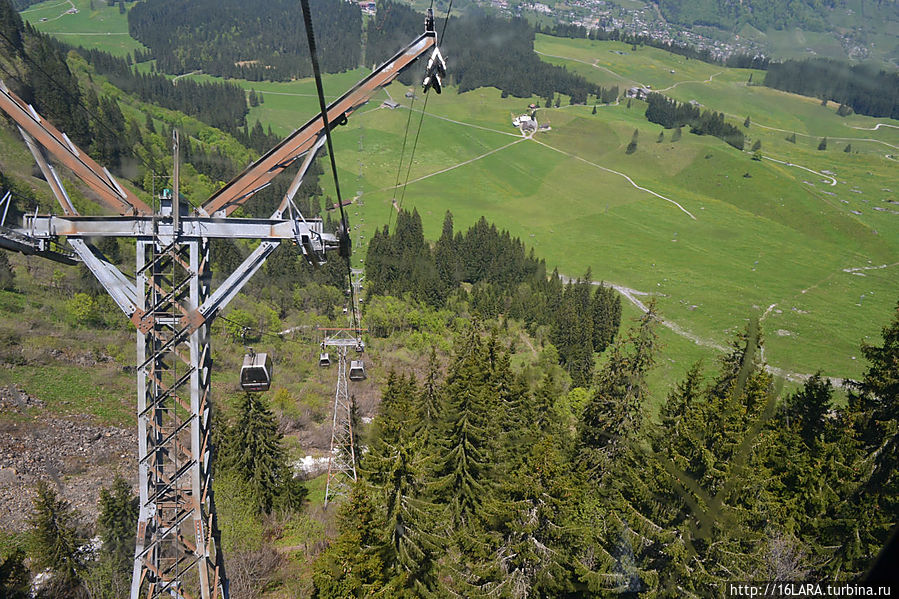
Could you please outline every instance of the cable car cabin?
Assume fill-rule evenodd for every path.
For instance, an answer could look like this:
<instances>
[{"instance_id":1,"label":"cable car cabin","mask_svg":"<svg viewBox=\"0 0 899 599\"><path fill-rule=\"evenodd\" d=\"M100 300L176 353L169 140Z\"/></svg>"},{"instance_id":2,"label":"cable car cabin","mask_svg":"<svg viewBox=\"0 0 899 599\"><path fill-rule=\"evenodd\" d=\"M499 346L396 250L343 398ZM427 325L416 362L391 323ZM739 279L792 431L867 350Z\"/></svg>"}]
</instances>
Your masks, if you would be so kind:
<instances>
[{"instance_id":1,"label":"cable car cabin","mask_svg":"<svg viewBox=\"0 0 899 599\"><path fill-rule=\"evenodd\" d=\"M364 367L364 364L362 360L352 360L350 365L349 376L350 380L357 381L361 381L366 379L366 375Z\"/></svg>"},{"instance_id":2,"label":"cable car cabin","mask_svg":"<svg viewBox=\"0 0 899 599\"><path fill-rule=\"evenodd\" d=\"M325 353L320 353L320 357L319 364L320 367L329 367L331 363L328 353L324 352Z\"/></svg>"},{"instance_id":3,"label":"cable car cabin","mask_svg":"<svg viewBox=\"0 0 899 599\"><path fill-rule=\"evenodd\" d=\"M245 355L240 374L240 385L243 390L249 392L261 392L269 390L272 378L272 361L270 356L266 353L250 353Z\"/></svg>"}]
</instances>

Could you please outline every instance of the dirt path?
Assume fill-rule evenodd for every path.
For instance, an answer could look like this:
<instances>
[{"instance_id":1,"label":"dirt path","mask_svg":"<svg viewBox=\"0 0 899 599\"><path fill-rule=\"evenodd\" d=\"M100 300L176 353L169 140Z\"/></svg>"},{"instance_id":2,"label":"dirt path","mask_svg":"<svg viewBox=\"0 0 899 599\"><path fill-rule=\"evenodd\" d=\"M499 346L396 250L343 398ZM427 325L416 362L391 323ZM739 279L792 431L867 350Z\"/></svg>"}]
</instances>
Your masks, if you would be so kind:
<instances>
[{"instance_id":1,"label":"dirt path","mask_svg":"<svg viewBox=\"0 0 899 599\"><path fill-rule=\"evenodd\" d=\"M885 123L878 123L873 127L869 128L861 127L850 127L857 130L862 130L875 131L882 127L887 127L892 128L899 129L899 126Z\"/></svg>"},{"instance_id":2,"label":"dirt path","mask_svg":"<svg viewBox=\"0 0 899 599\"><path fill-rule=\"evenodd\" d=\"M725 72L720 70L719 72L711 74L709 78L705 80L691 80L679 81L668 87L656 90L655 91L660 93L674 88L678 86L683 84L694 83L711 83L714 77Z\"/></svg>"},{"instance_id":3,"label":"dirt path","mask_svg":"<svg viewBox=\"0 0 899 599\"><path fill-rule=\"evenodd\" d=\"M634 182L628 175L587 160L575 154L556 148L538 140L532 139L535 143L557 152L585 163L599 169L619 176L624 178L636 189L643 191L668 202L674 205L692 219L697 220L695 216L676 201L662 195L647 188L641 186Z\"/></svg>"},{"instance_id":4,"label":"dirt path","mask_svg":"<svg viewBox=\"0 0 899 599\"><path fill-rule=\"evenodd\" d=\"M829 185L832 186L837 186L837 179L834 177L801 165L769 157L762 155L763 159L779 163L784 165L793 167L808 171L816 175L830 180Z\"/></svg>"},{"instance_id":5,"label":"dirt path","mask_svg":"<svg viewBox=\"0 0 899 599\"><path fill-rule=\"evenodd\" d=\"M689 340L697 345L723 352L729 351L728 347L717 342L702 337L688 330L675 322L657 315L658 322L678 335ZM604 285L615 289L643 313L648 312L648 308L640 298L653 295L648 293L606 281L592 281L592 285ZM808 374L793 372L767 364L764 366L768 372L778 377L797 383L803 383L812 376ZM846 379L831 377L825 377L835 386L842 387L847 383ZM572 280L571 278L560 274L561 279L566 283ZM777 304L772 304L765 313L762 318L768 314Z\"/></svg>"}]
</instances>

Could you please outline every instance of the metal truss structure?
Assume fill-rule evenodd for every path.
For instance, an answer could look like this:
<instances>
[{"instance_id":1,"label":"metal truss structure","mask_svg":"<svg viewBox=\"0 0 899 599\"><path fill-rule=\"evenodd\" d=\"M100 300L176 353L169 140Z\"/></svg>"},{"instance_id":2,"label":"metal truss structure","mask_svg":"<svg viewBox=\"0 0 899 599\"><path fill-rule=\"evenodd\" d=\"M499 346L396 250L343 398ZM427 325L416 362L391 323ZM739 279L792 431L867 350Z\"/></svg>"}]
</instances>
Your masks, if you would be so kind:
<instances>
[{"instance_id":1,"label":"metal truss structure","mask_svg":"<svg viewBox=\"0 0 899 599\"><path fill-rule=\"evenodd\" d=\"M347 363L348 349L361 347L361 340L342 331L322 341L324 347L332 347L337 350L338 358L337 382L332 414L332 427L326 488L324 503L325 507L337 496L346 495L349 488L357 479L353 426L353 401L348 392Z\"/></svg>"},{"instance_id":2,"label":"metal truss structure","mask_svg":"<svg viewBox=\"0 0 899 599\"><path fill-rule=\"evenodd\" d=\"M11 228L0 222L0 248L41 256L67 263L83 262L137 329L137 415L139 434L138 478L140 506L130 599L167 596L181 599L229 597L216 520L211 471L214 450L210 441L210 325L283 240L298 244L308 262L322 264L326 251L347 247L334 235L323 231L321 219L303 219L292 200L329 129L346 122L348 116L437 42L432 20L423 34L330 105L324 115L313 118L192 211L182 204L178 188L178 138L173 139L176 157L172 194L161 199L158 212L153 210L0 81L0 108L13 119L60 205L63 216L28 214L21 228ZM278 209L267 219L229 218L230 214L287 168L302 159L302 163ZM253 239L262 242L215 290L211 288L209 240L214 238ZM51 157L85 183L97 201L117 216L82 217L71 202ZM123 237L136 239L136 270L133 282L88 241L100 237ZM344 383L341 403L346 409L345 347L342 352Z\"/></svg>"}]
</instances>

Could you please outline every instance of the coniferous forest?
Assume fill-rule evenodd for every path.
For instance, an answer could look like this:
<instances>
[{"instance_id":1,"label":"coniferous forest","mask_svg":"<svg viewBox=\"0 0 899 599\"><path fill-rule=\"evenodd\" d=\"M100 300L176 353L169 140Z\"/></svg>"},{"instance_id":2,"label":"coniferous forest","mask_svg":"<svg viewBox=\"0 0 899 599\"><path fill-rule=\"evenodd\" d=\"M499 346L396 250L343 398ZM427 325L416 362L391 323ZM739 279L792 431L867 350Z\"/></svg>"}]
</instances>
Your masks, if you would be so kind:
<instances>
[{"instance_id":1,"label":"coniferous forest","mask_svg":"<svg viewBox=\"0 0 899 599\"><path fill-rule=\"evenodd\" d=\"M276 0L259 3L230 0L182 2L178 0L149 0L137 4L128 14L130 34L151 49L159 70L169 73L183 73L199 69L215 75L253 80L285 80L310 76L312 72L301 9L297 3ZM310 4L316 29L316 40L321 68L326 72L339 72L357 67L360 63L362 14L355 5L339 0L312 0Z\"/></svg>"},{"instance_id":2,"label":"coniferous forest","mask_svg":"<svg viewBox=\"0 0 899 599\"><path fill-rule=\"evenodd\" d=\"M733 340L730 350L714 365L695 364L669 392L655 418L648 413L647 377L659 355L652 309L614 341L589 388L566 394L551 369L535 382L510 365L511 353L476 321L460 337L445 369L434 357L422 378L395 372L388 377L373 435L359 464L361 479L338 514L338 536L315 562L315 595L319 599L368 595L398 597L724 597L727 583L737 580L858 580L886 541L899 509L897 382L899 378L899 306L878 343L862 347L869 366L862 380L850 386L848 403L837 405L832 384L817 374L794 393L783 394L759 357L763 343L753 322Z\"/></svg>"},{"instance_id":3,"label":"coniferous forest","mask_svg":"<svg viewBox=\"0 0 899 599\"><path fill-rule=\"evenodd\" d=\"M742 150L745 143L743 131L724 120L724 114L710 110L700 111L699 107L686 103L681 103L657 93L651 93L646 97L647 107L645 115L650 122L657 123L668 129L687 125L691 126L690 132L700 135L711 135L721 139L737 149Z\"/></svg>"},{"instance_id":4,"label":"coniferous forest","mask_svg":"<svg viewBox=\"0 0 899 599\"><path fill-rule=\"evenodd\" d=\"M763 85L786 91L833 101L849 107L857 113L877 117L899 118L899 73L885 71L864 63L854 65L830 59L816 58L805 60L789 60L782 63L770 63Z\"/></svg>"},{"instance_id":5,"label":"coniferous forest","mask_svg":"<svg viewBox=\"0 0 899 599\"><path fill-rule=\"evenodd\" d=\"M397 335L428 357L427 366L414 372L400 361L381 388L378 415L359 439L359 481L338 507L333 537L323 531L310 558L312 595L321 599L351 597L703 597L721 596L724 583L743 580L859 580L886 542L899 512L899 309L884 318L883 334L862 346L865 375L840 391L819 374L789 392L765 368L758 328L751 320L717 362L694 364L660 396L650 392L649 377L663 357L653 307L637 321L622 321L621 297L613 288L595 283L589 271L576 281L563 278L518 239L482 219L459 231L448 211L439 238L426 241L418 212L399 211L394 226L377 231L365 256L367 289L363 322L378 341ZM193 186L227 180L250 158L276 141L260 124L246 126L246 102L235 86L170 82L162 76L137 74L124 59L64 47L24 25L7 0L0 0L0 64L5 82L87 152L149 192L152 172L166 173L172 123L155 110L136 120L134 107L147 100L197 117L183 143L184 173ZM216 497L233 539L249 521L256 535L297 518L312 493L291 472L281 426L264 398L244 396L214 428L217 449ZM33 568L52 572L47 596L124 596L133 554L134 500L125 481L101 492L96 533L104 544L92 557L79 551L86 539L51 486L40 486L29 522L29 561ZM604 94L560 68L543 65L540 77L521 76L531 68L533 33L519 22L507 27L511 39L480 44L494 18L476 13L449 23L460 43L457 82L466 89L489 84L514 94ZM300 310L331 321L343 300L345 273L340 259L314 270L304 264L296 248L283 247L257 272L258 294L248 301L266 310L273 321ZM690 124L696 133L715 135L742 147L719 115L652 95L645 116L667 128ZM421 15L387 2L368 24L368 62L408 41L401 27L420 32ZM205 39L176 39L163 26L144 39L156 58L182 70L242 60L236 55L199 58ZM239 550L227 554L235 597L259 597L259 583L286 558L265 544L269 570L248 570L249 556ZM243 64L234 74L266 78L297 77L274 57L274 28L260 21L246 49L271 53L271 65ZM24 549L0 558L0 596L30 596ZM227 272L250 251L241 243L217 240L212 249L213 271ZM314 164L296 199L304 215L319 214L321 168ZM13 213L36 207L36 195L12 173L0 173L0 187L18 194ZM249 214L269 215L290 177L280 177L245 208ZM13 295L22 266L0 251L0 288ZM234 344L259 320L237 308L224 329ZM172 15L189 4L140 3L147 23ZM360 60L353 41L328 69L350 68ZM220 45L219 5L209 8L209 47ZM102 294L81 276L76 293L101 306ZM520 57L523 63L499 73L500 55ZM297 44L298 21L286 47ZM113 244L101 249L112 257L120 248ZM0 346L4 363L15 350ZM99 85L105 78L122 91Z\"/></svg>"}]
</instances>

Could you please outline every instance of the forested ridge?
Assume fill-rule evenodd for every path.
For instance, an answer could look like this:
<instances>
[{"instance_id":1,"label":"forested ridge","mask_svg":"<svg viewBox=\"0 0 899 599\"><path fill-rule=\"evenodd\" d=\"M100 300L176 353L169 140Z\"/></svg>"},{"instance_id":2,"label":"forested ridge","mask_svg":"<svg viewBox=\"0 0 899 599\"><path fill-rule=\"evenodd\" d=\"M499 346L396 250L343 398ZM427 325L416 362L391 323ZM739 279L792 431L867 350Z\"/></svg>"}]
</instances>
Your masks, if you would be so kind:
<instances>
[{"instance_id":1,"label":"forested ridge","mask_svg":"<svg viewBox=\"0 0 899 599\"><path fill-rule=\"evenodd\" d=\"M549 338L558 351L558 362L566 369L576 387L588 385L594 373L594 354L603 352L614 339L620 326L621 302L619 294L608 286L593 286L590 270L583 278L565 284L557 271L547 275L545 262L526 250L522 242L481 218L464 233L454 232L452 213L446 212L441 236L432 246L424 240L419 213L399 212L393 235L387 229L377 230L369 245L366 257L366 271L370 296L406 296L437 309L463 302L480 317L494 319L503 316L523 322L534 336L540 327L549 329ZM373 332L382 334L375 320Z\"/></svg>"},{"instance_id":2,"label":"forested ridge","mask_svg":"<svg viewBox=\"0 0 899 599\"><path fill-rule=\"evenodd\" d=\"M237 0L200 0L189 2L177 0L148 0L136 4L128 14L130 34L151 49L159 70L177 75L199 69L215 75L253 80L286 80L311 76L312 72L302 14L299 4L282 0L272 0L260 3ZM311 0L317 49L322 70L329 73L340 72L360 66L362 14L356 5L339 0Z\"/></svg>"},{"instance_id":3,"label":"forested ridge","mask_svg":"<svg viewBox=\"0 0 899 599\"><path fill-rule=\"evenodd\" d=\"M899 72L889 72L865 63L855 65L826 58L814 58L805 60L789 60L782 63L770 63L763 85L785 91L837 102L850 108L857 113L870 116L899 119Z\"/></svg>"}]
</instances>

